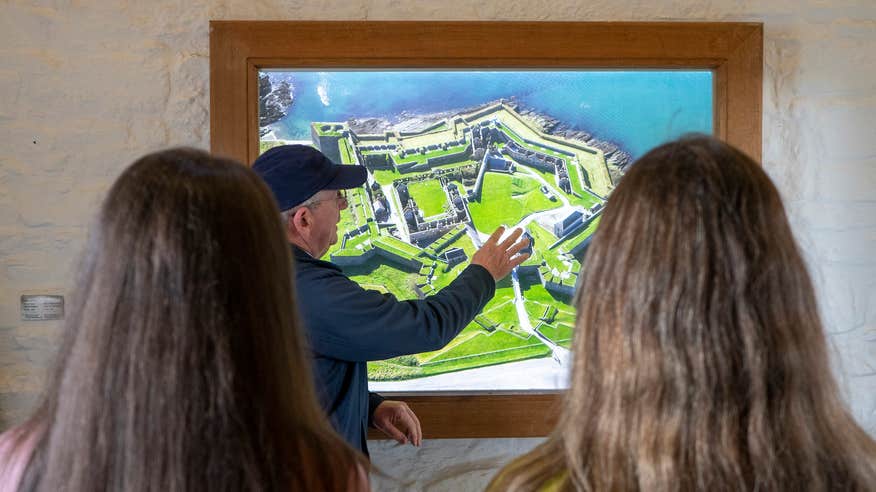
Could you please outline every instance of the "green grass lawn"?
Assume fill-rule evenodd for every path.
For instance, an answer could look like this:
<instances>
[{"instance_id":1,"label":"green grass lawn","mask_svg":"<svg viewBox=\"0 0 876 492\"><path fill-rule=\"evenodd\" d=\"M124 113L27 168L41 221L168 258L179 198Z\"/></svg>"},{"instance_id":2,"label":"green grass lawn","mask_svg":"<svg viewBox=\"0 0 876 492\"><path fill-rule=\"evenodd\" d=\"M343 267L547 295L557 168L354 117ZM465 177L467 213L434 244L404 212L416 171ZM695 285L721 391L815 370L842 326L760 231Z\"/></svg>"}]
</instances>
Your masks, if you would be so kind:
<instances>
[{"instance_id":1,"label":"green grass lawn","mask_svg":"<svg viewBox=\"0 0 876 492\"><path fill-rule=\"evenodd\" d=\"M431 174L436 169L447 169L467 166L475 162L470 160L463 161L437 166L429 170L407 173L401 173L394 169L380 170L373 171L373 174L376 181L382 185L389 184L398 179L404 177L416 177Z\"/></svg>"},{"instance_id":2,"label":"green grass lawn","mask_svg":"<svg viewBox=\"0 0 876 492\"><path fill-rule=\"evenodd\" d=\"M522 200L522 205L525 212L524 215L528 215L530 213L553 209L562 206L558 201L550 201L541 191L536 189L518 197L513 197L513 198Z\"/></svg>"},{"instance_id":3,"label":"green grass lawn","mask_svg":"<svg viewBox=\"0 0 876 492\"><path fill-rule=\"evenodd\" d=\"M337 253L341 247L341 238L344 233L365 224L370 215L370 206L366 204L366 195L364 189L360 187L355 189L347 190L348 202L348 207L340 212L341 218L338 224L338 242L330 247L323 259L327 260L333 254ZM369 236L366 232L365 236Z\"/></svg>"},{"instance_id":4,"label":"green grass lawn","mask_svg":"<svg viewBox=\"0 0 876 492\"><path fill-rule=\"evenodd\" d=\"M510 138L522 146L527 145L522 139L515 131L510 129L507 125L500 125L498 128L506 134Z\"/></svg>"},{"instance_id":5,"label":"green grass lawn","mask_svg":"<svg viewBox=\"0 0 876 492\"><path fill-rule=\"evenodd\" d=\"M542 324L538 329L543 335L555 343L568 342L573 338L573 328L568 325L560 324L555 326L551 325Z\"/></svg>"},{"instance_id":6,"label":"green grass lawn","mask_svg":"<svg viewBox=\"0 0 876 492\"><path fill-rule=\"evenodd\" d=\"M466 254L469 260L456 265L450 270L445 272L443 268L437 268L431 284L437 289L440 289L451 283L470 262L471 256L475 253L476 249L470 238L466 235L463 235L458 238L447 245L444 249L453 248L461 248ZM438 264L443 266L443 263Z\"/></svg>"},{"instance_id":7,"label":"green grass lawn","mask_svg":"<svg viewBox=\"0 0 876 492\"><path fill-rule=\"evenodd\" d=\"M539 181L518 174L514 176L500 173L489 172L484 175L483 189L480 202L469 202L469 209L474 223L479 230L486 233L490 233L501 225L513 226L527 215L534 212L552 209L561 206L560 201L552 202L538 189ZM513 197L514 190L522 191L521 185L514 185L513 180L527 180L536 185L528 191Z\"/></svg>"},{"instance_id":8,"label":"green grass lawn","mask_svg":"<svg viewBox=\"0 0 876 492\"><path fill-rule=\"evenodd\" d=\"M454 242L459 240L460 236L464 233L465 225L460 224L444 234L425 248L424 248L427 253L434 255L438 255ZM456 236L456 238L451 240L450 238Z\"/></svg>"},{"instance_id":9,"label":"green grass lawn","mask_svg":"<svg viewBox=\"0 0 876 492\"><path fill-rule=\"evenodd\" d=\"M578 164L573 164L570 159L566 159L566 167L569 174L570 182L572 190L582 196L591 196L584 190L580 176L580 172Z\"/></svg>"},{"instance_id":10,"label":"green grass lawn","mask_svg":"<svg viewBox=\"0 0 876 492\"><path fill-rule=\"evenodd\" d=\"M358 140L361 144L366 145L384 144L391 143L397 140L393 137L387 138L385 134L357 134Z\"/></svg>"},{"instance_id":11,"label":"green grass lawn","mask_svg":"<svg viewBox=\"0 0 876 492\"><path fill-rule=\"evenodd\" d=\"M404 356L377 362L368 362L368 379L378 381L397 380L428 376L492 365L518 361L551 355L549 349L531 336L522 337L499 330L489 333L472 323L445 347L439 350L410 356Z\"/></svg>"},{"instance_id":12,"label":"green grass lawn","mask_svg":"<svg viewBox=\"0 0 876 492\"><path fill-rule=\"evenodd\" d=\"M539 318L548 306L548 305L540 302L532 301L528 300L525 304L525 309L533 323L533 325L537 324Z\"/></svg>"},{"instance_id":13,"label":"green grass lawn","mask_svg":"<svg viewBox=\"0 0 876 492\"><path fill-rule=\"evenodd\" d=\"M515 306L513 302L513 290L509 290L508 294L508 299L503 303L498 303L493 307L488 307L484 309L483 314L485 316L502 327L510 330L515 328L519 325L519 321Z\"/></svg>"},{"instance_id":14,"label":"green grass lawn","mask_svg":"<svg viewBox=\"0 0 876 492\"><path fill-rule=\"evenodd\" d=\"M533 254L526 264L541 264L542 261L546 261L550 265L554 264L559 262L556 251L547 248L556 241L556 237L551 233L534 221L528 225L527 230L534 240L534 249Z\"/></svg>"},{"instance_id":15,"label":"green grass lawn","mask_svg":"<svg viewBox=\"0 0 876 492\"><path fill-rule=\"evenodd\" d=\"M554 324L562 324L570 326L575 326L575 309L571 306L562 306L558 312L554 320Z\"/></svg>"},{"instance_id":16,"label":"green grass lawn","mask_svg":"<svg viewBox=\"0 0 876 492\"><path fill-rule=\"evenodd\" d=\"M601 218L601 214L592 221L585 227L572 236L563 240L563 249L567 250L570 249L594 233Z\"/></svg>"},{"instance_id":17,"label":"green grass lawn","mask_svg":"<svg viewBox=\"0 0 876 492\"><path fill-rule=\"evenodd\" d=\"M360 187L352 189L346 191L347 195L348 207L343 211L350 213L355 219L355 228L366 224L368 219L372 217L372 213L367 194L363 188Z\"/></svg>"},{"instance_id":18,"label":"green grass lawn","mask_svg":"<svg viewBox=\"0 0 876 492\"><path fill-rule=\"evenodd\" d=\"M553 172L549 172L534 168L526 167L527 170L538 174L546 181L550 184L551 189L555 192L565 196L570 199L575 199L575 197L566 193L557 187L555 183L555 175Z\"/></svg>"},{"instance_id":19,"label":"green grass lawn","mask_svg":"<svg viewBox=\"0 0 876 492\"><path fill-rule=\"evenodd\" d=\"M532 144L524 141L515 131L504 125L503 124L500 128L513 140L524 147L544 154L565 159L569 159L571 156L541 145Z\"/></svg>"},{"instance_id":20,"label":"green grass lawn","mask_svg":"<svg viewBox=\"0 0 876 492\"><path fill-rule=\"evenodd\" d=\"M611 180L606 166L604 156L601 151L596 154L592 154L582 151L577 151L579 162L588 173L591 183L591 188L597 193L605 197L609 192L612 186Z\"/></svg>"},{"instance_id":21,"label":"green grass lawn","mask_svg":"<svg viewBox=\"0 0 876 492\"><path fill-rule=\"evenodd\" d=\"M420 364L427 363L444 352L451 349L460 344L465 342L475 336L486 333L482 328L475 323L470 323L452 340L444 347L438 350L416 354L415 356Z\"/></svg>"},{"instance_id":22,"label":"green grass lawn","mask_svg":"<svg viewBox=\"0 0 876 492\"><path fill-rule=\"evenodd\" d=\"M376 170L372 171L375 180L381 185L386 185L403 176L399 172L394 169L388 169L386 170Z\"/></svg>"},{"instance_id":23,"label":"green grass lawn","mask_svg":"<svg viewBox=\"0 0 876 492\"><path fill-rule=\"evenodd\" d=\"M259 154L263 153L271 148L284 144L286 142L280 141L259 141Z\"/></svg>"},{"instance_id":24,"label":"green grass lawn","mask_svg":"<svg viewBox=\"0 0 876 492\"><path fill-rule=\"evenodd\" d=\"M596 197L585 190L581 196L582 197L568 196L571 205L580 205L590 209L594 205L602 201Z\"/></svg>"},{"instance_id":25,"label":"green grass lawn","mask_svg":"<svg viewBox=\"0 0 876 492\"><path fill-rule=\"evenodd\" d=\"M505 327L516 326L519 322L514 304L513 305L514 293L511 280L507 277L497 283L495 296L490 300L482 311L483 315Z\"/></svg>"},{"instance_id":26,"label":"green grass lawn","mask_svg":"<svg viewBox=\"0 0 876 492\"><path fill-rule=\"evenodd\" d=\"M371 234L359 234L358 236L354 236L347 240L346 249L358 249L364 251L372 249L373 245L368 246L367 243L371 242ZM364 247L359 248L360 244Z\"/></svg>"},{"instance_id":27,"label":"green grass lawn","mask_svg":"<svg viewBox=\"0 0 876 492\"><path fill-rule=\"evenodd\" d=\"M463 357L468 357L497 352L509 349L538 345L542 344L532 336L522 337L501 330L497 330L491 333L482 333L478 334L430 359L429 363L433 363Z\"/></svg>"},{"instance_id":28,"label":"green grass lawn","mask_svg":"<svg viewBox=\"0 0 876 492\"><path fill-rule=\"evenodd\" d=\"M444 213L444 208L447 203L447 195L439 182L434 179L428 179L426 180L409 183L408 189L411 196L423 212L424 216L428 217Z\"/></svg>"},{"instance_id":29,"label":"green grass lawn","mask_svg":"<svg viewBox=\"0 0 876 492\"><path fill-rule=\"evenodd\" d=\"M344 128L343 124L332 122L312 122L311 125L316 131L317 134L321 136L340 136Z\"/></svg>"},{"instance_id":30,"label":"green grass lawn","mask_svg":"<svg viewBox=\"0 0 876 492\"><path fill-rule=\"evenodd\" d=\"M350 278L360 284L374 284L381 285L400 299L416 299L414 288L416 283L417 273L404 270L395 265L383 260L375 259L365 265L344 267L343 271Z\"/></svg>"},{"instance_id":31,"label":"green grass lawn","mask_svg":"<svg viewBox=\"0 0 876 492\"><path fill-rule=\"evenodd\" d=\"M370 234L364 233L366 234L360 234L351 238L347 240L345 245L346 249L361 249L356 246L363 245L371 240Z\"/></svg>"},{"instance_id":32,"label":"green grass lawn","mask_svg":"<svg viewBox=\"0 0 876 492\"><path fill-rule=\"evenodd\" d=\"M580 205L589 208L602 201L600 199L589 192L586 188L582 187L579 173L581 172L580 165L575 165L568 163L567 168L569 172L570 182L573 190L581 196L577 197L569 195L570 203Z\"/></svg>"},{"instance_id":33,"label":"green grass lawn","mask_svg":"<svg viewBox=\"0 0 876 492\"><path fill-rule=\"evenodd\" d=\"M581 197L566 193L555 185L555 177L554 173L524 166L528 171L535 172L550 184L550 189L556 194L566 197L572 205L580 205L589 208L602 201L601 200L575 183L579 183L576 173L580 172L576 166L569 165L568 167L570 174L570 180L572 184L572 189L581 195Z\"/></svg>"},{"instance_id":34,"label":"green grass lawn","mask_svg":"<svg viewBox=\"0 0 876 492\"><path fill-rule=\"evenodd\" d=\"M549 356L551 351L543 344L506 349L502 352L478 355L438 362L422 366L411 366L393 363L392 360L371 362L368 363L368 379L374 381L387 381L411 379L499 364Z\"/></svg>"},{"instance_id":35,"label":"green grass lawn","mask_svg":"<svg viewBox=\"0 0 876 492\"><path fill-rule=\"evenodd\" d=\"M543 260L550 269L555 269L559 271L572 271L577 272L580 268L580 263L576 260L570 259L564 255L560 248L548 249L549 246L556 242L555 236L533 221L529 226L529 232L536 240L536 249L533 256L539 265ZM527 264L531 264L528 260ZM570 245L576 243L569 243Z\"/></svg>"},{"instance_id":36,"label":"green grass lawn","mask_svg":"<svg viewBox=\"0 0 876 492\"><path fill-rule=\"evenodd\" d=\"M343 164L351 164L355 163L355 159L353 156L353 152L347 139L340 139L338 142L341 158Z\"/></svg>"},{"instance_id":37,"label":"green grass lawn","mask_svg":"<svg viewBox=\"0 0 876 492\"><path fill-rule=\"evenodd\" d=\"M374 239L375 246L379 246L396 253L406 258L415 258L421 254L423 250L415 246L391 236L385 235Z\"/></svg>"},{"instance_id":38,"label":"green grass lawn","mask_svg":"<svg viewBox=\"0 0 876 492\"><path fill-rule=\"evenodd\" d=\"M527 301L527 305L532 304L537 305L540 303L542 304L538 312L532 312L536 315L530 318L533 319L538 318L541 314L547 304L553 305L559 308L562 308L561 304L566 304L571 300L563 296L556 295L548 291L539 283L521 283L521 287L524 297Z\"/></svg>"},{"instance_id":39,"label":"green grass lawn","mask_svg":"<svg viewBox=\"0 0 876 492\"><path fill-rule=\"evenodd\" d=\"M389 293L385 286L378 284L368 284L364 283L359 285L361 286L361 287L368 290L373 290L384 294Z\"/></svg>"},{"instance_id":40,"label":"green grass lawn","mask_svg":"<svg viewBox=\"0 0 876 492\"><path fill-rule=\"evenodd\" d=\"M322 258L325 261L332 261L331 258L346 257L355 257L362 256L366 252L374 248L370 243L363 243L361 250L357 247L350 247L342 249L337 249L328 254Z\"/></svg>"},{"instance_id":41,"label":"green grass lawn","mask_svg":"<svg viewBox=\"0 0 876 492\"><path fill-rule=\"evenodd\" d=\"M511 186L510 190L512 196L523 196L539 187L541 185L538 181L522 175L515 175L511 177Z\"/></svg>"},{"instance_id":42,"label":"green grass lawn","mask_svg":"<svg viewBox=\"0 0 876 492\"><path fill-rule=\"evenodd\" d=\"M399 165L414 162L424 162L428 159L461 152L465 149L466 145L462 145L458 146L450 147L445 150L438 149L436 150L428 151L424 154L416 153L409 154L402 158L395 155L392 156L394 162Z\"/></svg>"}]
</instances>

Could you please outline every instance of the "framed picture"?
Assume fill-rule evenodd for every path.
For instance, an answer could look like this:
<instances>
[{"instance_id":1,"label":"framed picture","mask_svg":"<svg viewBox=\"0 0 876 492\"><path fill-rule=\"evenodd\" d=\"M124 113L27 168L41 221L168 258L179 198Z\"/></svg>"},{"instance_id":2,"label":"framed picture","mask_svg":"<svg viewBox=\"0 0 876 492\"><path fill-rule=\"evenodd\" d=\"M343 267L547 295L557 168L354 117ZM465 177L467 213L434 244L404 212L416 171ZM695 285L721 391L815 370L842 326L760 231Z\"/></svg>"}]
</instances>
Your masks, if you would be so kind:
<instances>
[{"instance_id":1,"label":"framed picture","mask_svg":"<svg viewBox=\"0 0 876 492\"><path fill-rule=\"evenodd\" d=\"M348 192L348 204L339 225L339 241L326 255L357 283L405 299L426 297L453 280L479 245L499 225L522 228L533 241L532 257L498 285L496 296L464 331L442 350L369 363L370 388L392 398L406 400L420 417L426 437L545 436L553 426L569 368L575 315L571 302L583 256L614 186L632 162L654 146L688 132L712 133L760 159L761 139L762 25L724 23L221 22L211 22L211 150L249 163L270 146L292 143L312 144L338 163L366 166L369 178L365 186Z\"/></svg>"}]
</instances>

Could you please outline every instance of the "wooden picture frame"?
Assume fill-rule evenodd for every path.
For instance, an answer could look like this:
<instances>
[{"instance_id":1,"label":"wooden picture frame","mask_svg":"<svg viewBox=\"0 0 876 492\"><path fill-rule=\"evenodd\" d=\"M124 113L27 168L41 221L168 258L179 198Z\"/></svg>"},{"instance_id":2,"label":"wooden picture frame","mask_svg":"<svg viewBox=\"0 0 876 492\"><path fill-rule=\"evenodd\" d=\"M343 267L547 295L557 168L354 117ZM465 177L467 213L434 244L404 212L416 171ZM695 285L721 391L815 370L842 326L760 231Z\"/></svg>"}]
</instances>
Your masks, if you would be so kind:
<instances>
[{"instance_id":1,"label":"wooden picture frame","mask_svg":"<svg viewBox=\"0 0 876 492\"><path fill-rule=\"evenodd\" d=\"M212 152L250 164L258 155L258 70L262 68L367 68L574 69L591 68L646 69L709 69L714 72L713 130L717 137L740 148L756 160L761 159L763 25L759 23L512 22L324 21L212 21L210 25L210 128ZM499 437L531 437L547 435L556 423L561 396L559 392L531 393L452 393L401 395L392 398L407 401L419 417L426 438Z\"/></svg>"}]
</instances>

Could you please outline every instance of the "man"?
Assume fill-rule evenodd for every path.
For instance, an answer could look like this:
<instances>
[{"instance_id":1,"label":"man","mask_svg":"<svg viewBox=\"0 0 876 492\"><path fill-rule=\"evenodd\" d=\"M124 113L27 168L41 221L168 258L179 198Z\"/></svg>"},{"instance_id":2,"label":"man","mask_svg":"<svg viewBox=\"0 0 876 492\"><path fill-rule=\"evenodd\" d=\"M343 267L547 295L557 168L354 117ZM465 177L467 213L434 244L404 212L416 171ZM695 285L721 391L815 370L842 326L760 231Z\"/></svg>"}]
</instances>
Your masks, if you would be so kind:
<instances>
[{"instance_id":1,"label":"man","mask_svg":"<svg viewBox=\"0 0 876 492\"><path fill-rule=\"evenodd\" d=\"M366 362L440 349L452 340L483 308L495 293L495 283L528 258L529 254L518 254L529 242L517 241L523 231L517 230L500 242L505 229L499 228L473 256L471 262L452 283L434 295L421 300L398 301L393 295L366 290L345 276L338 266L320 259L338 239L337 225L347 202L341 190L359 187L367 180L367 171L363 166L336 165L317 150L301 144L273 147L258 158L252 166L270 187L279 206L287 238L291 244L295 260L297 300L315 360L314 370L320 401L338 432L352 445L367 454L366 437L369 422L401 443L421 444L420 422L405 403L385 400L367 389Z\"/></svg>"}]
</instances>

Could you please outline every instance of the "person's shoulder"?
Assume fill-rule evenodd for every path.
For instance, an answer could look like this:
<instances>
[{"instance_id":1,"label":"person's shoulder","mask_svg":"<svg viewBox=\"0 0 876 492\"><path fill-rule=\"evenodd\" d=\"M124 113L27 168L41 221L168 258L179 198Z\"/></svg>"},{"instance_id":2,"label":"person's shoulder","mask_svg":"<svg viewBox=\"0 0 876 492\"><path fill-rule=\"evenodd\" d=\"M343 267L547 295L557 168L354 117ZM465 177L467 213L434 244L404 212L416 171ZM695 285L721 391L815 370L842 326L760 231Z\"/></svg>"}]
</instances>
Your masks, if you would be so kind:
<instances>
[{"instance_id":1,"label":"person's shoulder","mask_svg":"<svg viewBox=\"0 0 876 492\"><path fill-rule=\"evenodd\" d=\"M348 492L370 492L371 490L369 478L366 468L361 464L357 464L352 472L348 485Z\"/></svg>"},{"instance_id":2,"label":"person's shoulder","mask_svg":"<svg viewBox=\"0 0 876 492\"><path fill-rule=\"evenodd\" d=\"M559 492L562 490L562 486L567 475L566 473L558 474L544 482L538 492Z\"/></svg>"},{"instance_id":3,"label":"person's shoulder","mask_svg":"<svg viewBox=\"0 0 876 492\"><path fill-rule=\"evenodd\" d=\"M293 249L293 255L295 262L295 266L296 274L300 276L303 273L307 273L311 274L315 272L319 272L323 273L330 272L341 274L343 273L340 267L332 262L314 258L301 250L297 249Z\"/></svg>"},{"instance_id":4,"label":"person's shoulder","mask_svg":"<svg viewBox=\"0 0 876 492\"><path fill-rule=\"evenodd\" d=\"M542 478L540 482L537 480L533 483L528 483L522 488L518 485L513 487L516 490L526 490L534 492L560 492L564 489L568 475L568 471L561 471L546 478ZM510 485L521 471L516 469L512 465L501 470L498 475L494 478L489 487L487 492L499 492L508 489Z\"/></svg>"},{"instance_id":5,"label":"person's shoulder","mask_svg":"<svg viewBox=\"0 0 876 492\"><path fill-rule=\"evenodd\" d=\"M300 301L308 303L322 303L330 299L357 294L361 291L361 287L344 274L342 270L334 264L320 260L309 259L296 265L295 273L296 295Z\"/></svg>"},{"instance_id":6,"label":"person's shoulder","mask_svg":"<svg viewBox=\"0 0 876 492\"><path fill-rule=\"evenodd\" d=\"M17 490L22 477L29 462L38 438L37 434L20 427L15 427L0 434L0 492L11 492Z\"/></svg>"},{"instance_id":7,"label":"person's shoulder","mask_svg":"<svg viewBox=\"0 0 876 492\"><path fill-rule=\"evenodd\" d=\"M0 470L4 470L6 465L16 456L20 447L18 444L21 439L23 430L19 427L13 427L0 434Z\"/></svg>"},{"instance_id":8,"label":"person's shoulder","mask_svg":"<svg viewBox=\"0 0 876 492\"><path fill-rule=\"evenodd\" d=\"M295 276L298 283L316 283L328 281L349 281L349 278L343 273L342 269L333 263L320 260L312 260L298 263L295 268Z\"/></svg>"}]
</instances>

